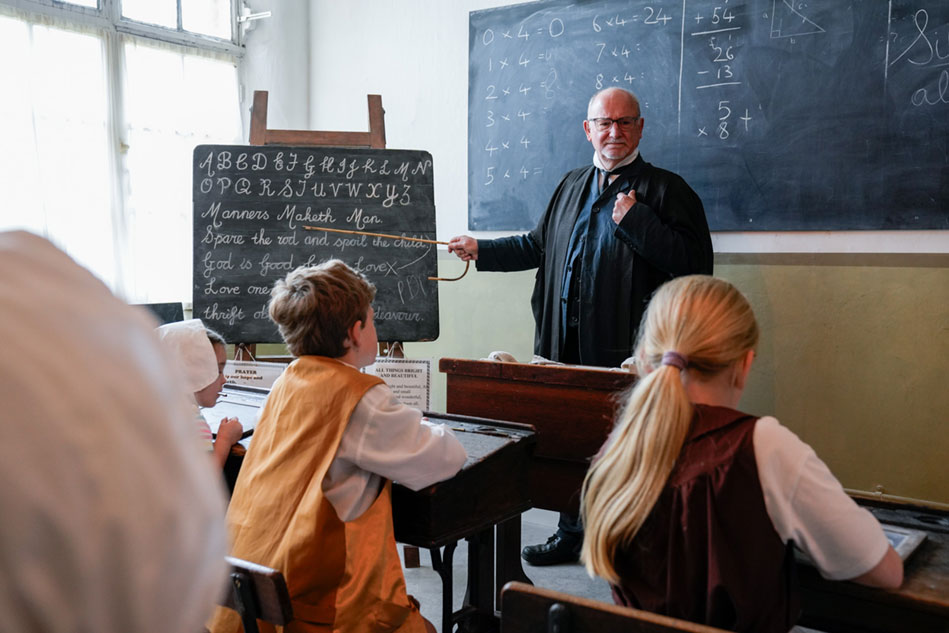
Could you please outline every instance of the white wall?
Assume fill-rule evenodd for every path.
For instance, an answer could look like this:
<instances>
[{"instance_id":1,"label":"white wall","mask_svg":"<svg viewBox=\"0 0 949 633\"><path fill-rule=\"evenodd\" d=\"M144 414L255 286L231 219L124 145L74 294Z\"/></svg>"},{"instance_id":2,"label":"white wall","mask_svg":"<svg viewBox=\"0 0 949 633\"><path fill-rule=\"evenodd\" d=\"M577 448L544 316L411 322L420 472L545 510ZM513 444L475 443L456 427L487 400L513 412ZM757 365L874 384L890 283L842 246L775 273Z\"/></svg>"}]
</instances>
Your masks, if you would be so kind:
<instances>
[{"instance_id":1,"label":"white wall","mask_svg":"<svg viewBox=\"0 0 949 633\"><path fill-rule=\"evenodd\" d=\"M248 3L257 10L272 10L275 16L269 24L248 36L247 95L254 89L270 88L270 127L308 127L312 129L367 131L366 94L381 94L386 114L387 147L426 150L433 154L438 237L442 240L467 231L467 126L468 12L512 3L492 0L311 0L308 4L300 0L277 3L258 0ZM949 252L949 231L862 231L850 232L713 233L714 248L719 252ZM309 20L309 42L300 41L301 21ZM307 110L306 125L301 124L301 107ZM500 233L478 233L482 236L494 236Z\"/></svg>"},{"instance_id":2,"label":"white wall","mask_svg":"<svg viewBox=\"0 0 949 633\"><path fill-rule=\"evenodd\" d=\"M506 4L498 1L446 0L356 0L350 1L312 0L310 16L313 65L311 79L312 124L321 129L367 130L366 93L381 94L386 116L387 148L424 149L433 154L438 237L442 240L467 231L467 129L468 11Z\"/></svg>"},{"instance_id":3,"label":"white wall","mask_svg":"<svg viewBox=\"0 0 949 633\"><path fill-rule=\"evenodd\" d=\"M309 25L310 3L294 0L277 4L269 0L245 0L244 4L253 13L271 12L271 17L250 22L245 34L246 53L241 75L241 108L246 141L249 136L250 110L255 89L269 91L267 127L275 129L310 129L310 111L309 93L310 71L310 38Z\"/></svg>"}]
</instances>

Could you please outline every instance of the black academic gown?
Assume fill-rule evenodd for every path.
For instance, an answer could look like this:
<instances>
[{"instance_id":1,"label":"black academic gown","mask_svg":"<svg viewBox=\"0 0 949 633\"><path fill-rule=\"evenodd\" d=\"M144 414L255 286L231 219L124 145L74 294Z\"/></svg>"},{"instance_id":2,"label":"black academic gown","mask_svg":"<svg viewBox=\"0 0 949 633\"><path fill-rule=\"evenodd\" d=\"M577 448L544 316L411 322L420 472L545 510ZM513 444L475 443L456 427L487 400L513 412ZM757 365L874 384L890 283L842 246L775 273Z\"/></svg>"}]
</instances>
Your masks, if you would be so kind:
<instances>
[{"instance_id":1,"label":"black academic gown","mask_svg":"<svg viewBox=\"0 0 949 633\"><path fill-rule=\"evenodd\" d=\"M696 273L711 274L713 258L710 235L701 200L682 178L671 172L652 166L638 156L594 202L594 212L611 214L617 192L635 189L637 201L614 231L611 243L599 245L601 257L594 261L584 259L585 278L593 281L581 287L579 338L581 364L614 367L632 354L641 317L652 294L661 284L677 276ZM538 226L530 233L492 240L479 240L478 271L512 271L538 268L531 302L535 318L535 354L554 360L560 360L565 329L562 320L561 290L570 238L579 213L586 200L596 169L591 165L568 172L560 182ZM585 248L585 254L598 249Z\"/></svg>"}]
</instances>

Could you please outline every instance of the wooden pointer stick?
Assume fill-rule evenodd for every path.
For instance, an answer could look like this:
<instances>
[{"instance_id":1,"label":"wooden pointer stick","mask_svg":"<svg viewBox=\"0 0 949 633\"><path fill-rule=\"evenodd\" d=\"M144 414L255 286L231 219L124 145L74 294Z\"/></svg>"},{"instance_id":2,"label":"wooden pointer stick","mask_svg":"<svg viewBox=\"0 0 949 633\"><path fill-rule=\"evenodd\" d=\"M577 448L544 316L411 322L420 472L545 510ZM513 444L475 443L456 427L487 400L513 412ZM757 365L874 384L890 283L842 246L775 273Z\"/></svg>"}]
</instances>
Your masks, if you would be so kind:
<instances>
[{"instance_id":1,"label":"wooden pointer stick","mask_svg":"<svg viewBox=\"0 0 949 633\"><path fill-rule=\"evenodd\" d=\"M448 242L401 236L397 235L369 232L353 230L336 229L324 227L308 226L304 225L302 228L309 230L317 230L340 233L363 235L378 237L383 237L393 239L401 239L411 241L433 244L449 245Z\"/></svg>"},{"instance_id":2,"label":"wooden pointer stick","mask_svg":"<svg viewBox=\"0 0 949 633\"><path fill-rule=\"evenodd\" d=\"M432 244L448 245L448 242L408 237L396 235L361 231L330 228L304 225L302 228L306 230L316 230L339 233L349 234L362 235L392 239L400 239L410 241ZM470 266L470 261L466 261L466 267L464 272L459 276L455 278L428 277L429 280L440 281L456 281L462 279L467 273Z\"/></svg>"}]
</instances>

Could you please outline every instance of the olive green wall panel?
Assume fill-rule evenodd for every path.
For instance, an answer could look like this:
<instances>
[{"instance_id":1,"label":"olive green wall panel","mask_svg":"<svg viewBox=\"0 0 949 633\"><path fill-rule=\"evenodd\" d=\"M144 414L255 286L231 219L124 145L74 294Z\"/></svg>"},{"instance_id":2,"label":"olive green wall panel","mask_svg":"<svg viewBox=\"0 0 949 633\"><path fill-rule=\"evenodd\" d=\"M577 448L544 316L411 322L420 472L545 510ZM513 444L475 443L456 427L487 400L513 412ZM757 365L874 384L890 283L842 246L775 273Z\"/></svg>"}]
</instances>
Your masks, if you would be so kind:
<instances>
[{"instance_id":1,"label":"olive green wall panel","mask_svg":"<svg viewBox=\"0 0 949 633\"><path fill-rule=\"evenodd\" d=\"M763 332L757 358L741 407L754 414L776 416L816 450L846 487L949 504L949 330L949 257L941 255L825 254L757 255L716 255L716 274L736 284L751 300ZM436 342L406 344L407 357L439 359L443 357L483 358L493 350L505 350L526 363L532 355L533 320L528 306L535 271L512 273L480 273L473 268L463 280L439 285L441 333ZM444 376L435 371L432 409L445 410ZM439 257L440 274L457 275L462 263L442 251Z\"/></svg>"}]
</instances>

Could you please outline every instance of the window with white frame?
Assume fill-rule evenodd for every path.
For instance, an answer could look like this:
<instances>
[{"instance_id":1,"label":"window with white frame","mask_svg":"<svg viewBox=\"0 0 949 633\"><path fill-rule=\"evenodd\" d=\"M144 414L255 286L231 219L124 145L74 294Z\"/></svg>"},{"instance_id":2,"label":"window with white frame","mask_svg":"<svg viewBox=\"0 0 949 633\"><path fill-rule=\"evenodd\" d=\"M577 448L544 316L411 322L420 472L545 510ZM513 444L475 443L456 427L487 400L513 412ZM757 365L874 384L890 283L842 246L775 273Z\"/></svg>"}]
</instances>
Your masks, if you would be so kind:
<instances>
[{"instance_id":1,"label":"window with white frame","mask_svg":"<svg viewBox=\"0 0 949 633\"><path fill-rule=\"evenodd\" d=\"M0 230L25 229L46 236L130 302L190 302L192 241L191 168L193 147L203 143L242 143L237 66L242 52L236 42L233 0L0 0L0 70L5 92L0 105Z\"/></svg>"}]
</instances>

